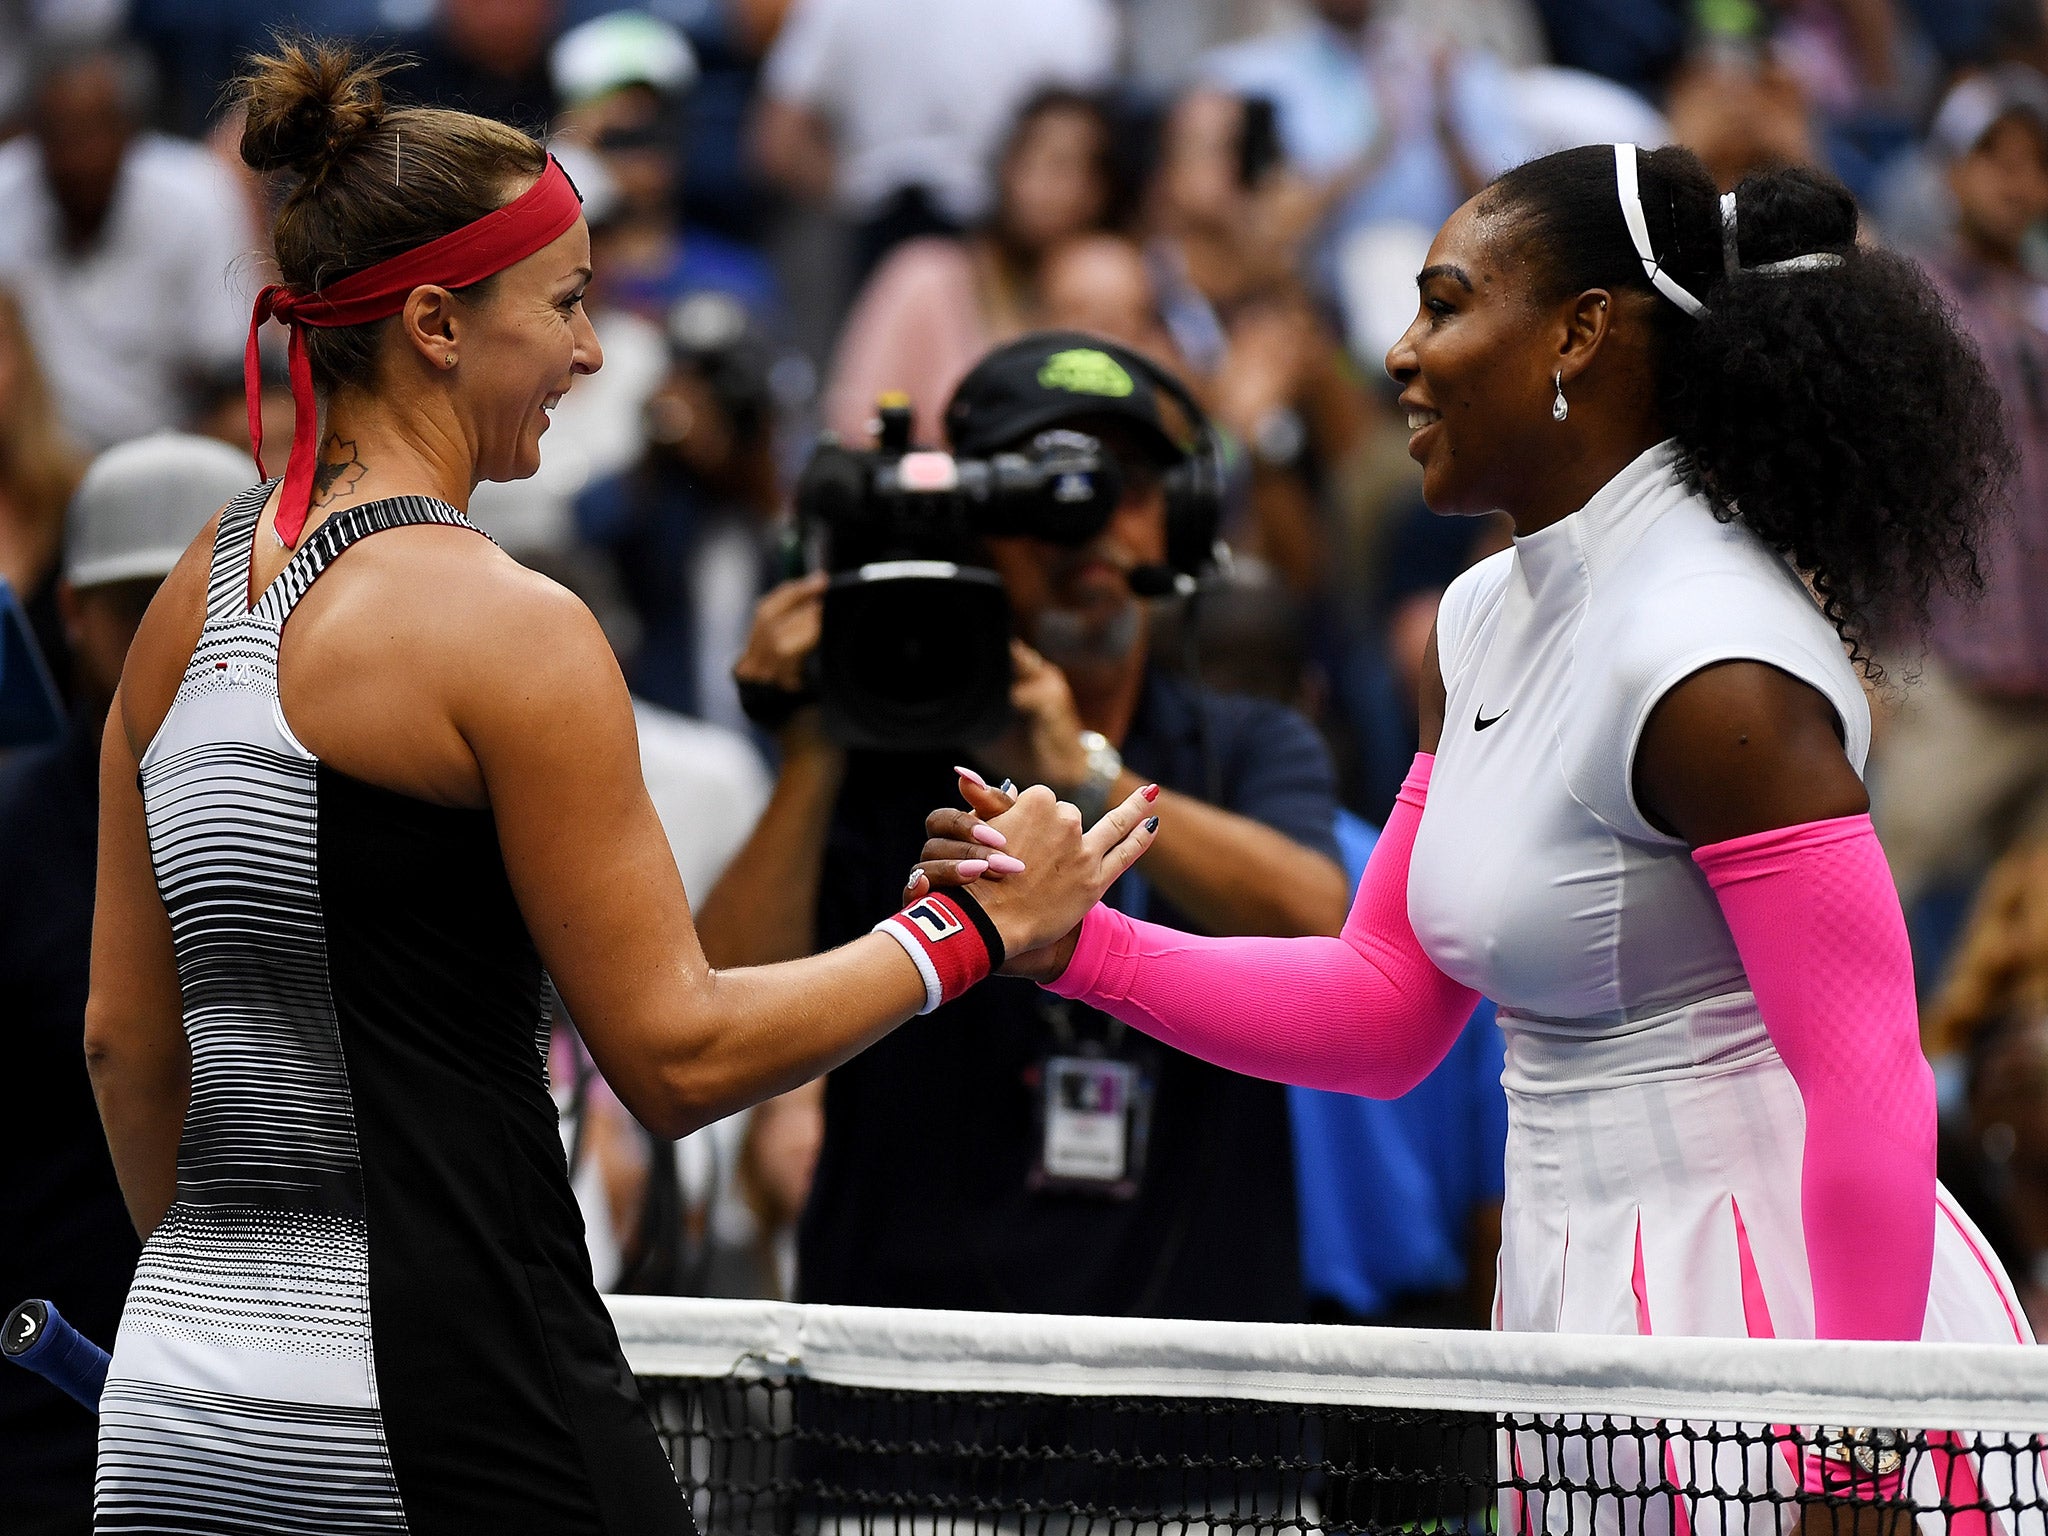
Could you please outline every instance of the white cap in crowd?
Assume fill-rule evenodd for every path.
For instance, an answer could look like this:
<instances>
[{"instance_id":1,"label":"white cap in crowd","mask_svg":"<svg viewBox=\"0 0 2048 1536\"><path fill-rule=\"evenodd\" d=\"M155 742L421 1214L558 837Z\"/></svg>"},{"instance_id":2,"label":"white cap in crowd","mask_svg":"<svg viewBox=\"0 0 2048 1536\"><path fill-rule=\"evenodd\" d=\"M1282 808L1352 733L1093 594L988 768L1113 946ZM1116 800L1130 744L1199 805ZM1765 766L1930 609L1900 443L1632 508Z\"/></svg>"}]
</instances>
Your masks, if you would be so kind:
<instances>
[{"instance_id":1,"label":"white cap in crowd","mask_svg":"<svg viewBox=\"0 0 2048 1536\"><path fill-rule=\"evenodd\" d=\"M549 59L554 88L567 104L576 105L630 85L644 85L665 96L679 96L696 81L698 66L694 50L683 32L657 17L634 11L616 11L583 23L566 32L555 45Z\"/></svg>"},{"instance_id":2,"label":"white cap in crowd","mask_svg":"<svg viewBox=\"0 0 2048 1536\"><path fill-rule=\"evenodd\" d=\"M232 496L255 483L250 456L214 439L164 431L108 448L92 462L67 511L63 577L77 588L167 575L207 522Z\"/></svg>"},{"instance_id":3,"label":"white cap in crowd","mask_svg":"<svg viewBox=\"0 0 2048 1536\"><path fill-rule=\"evenodd\" d=\"M1946 95L1929 129L1929 141L1938 154L1953 160L1974 152L1994 125L2017 112L2031 117L2043 128L2048 130L2048 79L2024 64L2006 64L1963 79Z\"/></svg>"}]
</instances>

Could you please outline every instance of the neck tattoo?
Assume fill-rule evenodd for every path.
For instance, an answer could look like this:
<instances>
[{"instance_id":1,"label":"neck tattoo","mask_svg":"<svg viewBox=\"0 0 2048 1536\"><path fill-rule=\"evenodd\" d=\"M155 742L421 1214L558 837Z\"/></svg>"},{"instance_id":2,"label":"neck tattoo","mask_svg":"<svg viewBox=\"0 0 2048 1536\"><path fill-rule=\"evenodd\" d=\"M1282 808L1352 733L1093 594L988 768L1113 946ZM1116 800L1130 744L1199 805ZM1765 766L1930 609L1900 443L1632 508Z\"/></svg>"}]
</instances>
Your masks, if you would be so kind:
<instances>
[{"instance_id":1,"label":"neck tattoo","mask_svg":"<svg viewBox=\"0 0 2048 1536\"><path fill-rule=\"evenodd\" d=\"M366 471L367 465L360 457L354 440L345 440L332 433L322 445L322 457L314 472L314 493L311 499L311 507L323 507L333 500L347 496Z\"/></svg>"}]
</instances>

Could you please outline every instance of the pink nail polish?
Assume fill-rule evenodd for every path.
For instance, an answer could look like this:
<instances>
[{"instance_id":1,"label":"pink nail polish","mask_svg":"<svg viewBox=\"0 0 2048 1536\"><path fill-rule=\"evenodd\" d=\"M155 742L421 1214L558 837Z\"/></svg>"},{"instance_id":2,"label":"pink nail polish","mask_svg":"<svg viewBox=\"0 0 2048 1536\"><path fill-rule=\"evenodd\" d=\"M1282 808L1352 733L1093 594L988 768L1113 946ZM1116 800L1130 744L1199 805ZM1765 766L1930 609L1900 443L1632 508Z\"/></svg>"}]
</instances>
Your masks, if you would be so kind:
<instances>
[{"instance_id":1,"label":"pink nail polish","mask_svg":"<svg viewBox=\"0 0 2048 1536\"><path fill-rule=\"evenodd\" d=\"M988 847L998 849L1006 847L1007 839L1000 831L986 824L978 823L971 830L971 835L974 841Z\"/></svg>"},{"instance_id":2,"label":"pink nail polish","mask_svg":"<svg viewBox=\"0 0 2048 1536\"><path fill-rule=\"evenodd\" d=\"M990 862L984 859L970 859L961 861L956 866L959 874L966 879L974 879L989 870Z\"/></svg>"},{"instance_id":3,"label":"pink nail polish","mask_svg":"<svg viewBox=\"0 0 2048 1536\"><path fill-rule=\"evenodd\" d=\"M984 788L988 787L982 776L974 770L965 766L956 765L953 770L957 776L974 784Z\"/></svg>"},{"instance_id":4,"label":"pink nail polish","mask_svg":"<svg viewBox=\"0 0 2048 1536\"><path fill-rule=\"evenodd\" d=\"M1023 873L1027 867L1023 861L1005 853L992 853L985 861L987 868L993 873L1009 875Z\"/></svg>"}]
</instances>

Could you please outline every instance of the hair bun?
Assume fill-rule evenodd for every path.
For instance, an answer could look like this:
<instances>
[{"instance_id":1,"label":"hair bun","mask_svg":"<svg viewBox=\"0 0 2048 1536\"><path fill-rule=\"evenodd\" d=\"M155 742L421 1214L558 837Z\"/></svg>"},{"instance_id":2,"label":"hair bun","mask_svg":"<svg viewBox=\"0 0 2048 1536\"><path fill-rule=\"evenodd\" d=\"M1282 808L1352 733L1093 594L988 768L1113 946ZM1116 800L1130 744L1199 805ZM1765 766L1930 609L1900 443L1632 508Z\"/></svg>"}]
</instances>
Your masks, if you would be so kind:
<instances>
[{"instance_id":1,"label":"hair bun","mask_svg":"<svg viewBox=\"0 0 2048 1536\"><path fill-rule=\"evenodd\" d=\"M1736 190L1741 265L1749 267L1815 253L1844 251L1856 245L1859 212L1853 194L1835 178L1805 167L1781 167L1745 177Z\"/></svg>"},{"instance_id":2,"label":"hair bun","mask_svg":"<svg viewBox=\"0 0 2048 1536\"><path fill-rule=\"evenodd\" d=\"M361 60L349 44L327 40L279 40L271 53L252 56L235 86L235 96L247 114L239 151L244 161L259 172L286 169L314 181L383 123L386 110L381 79L396 66L383 58Z\"/></svg>"}]
</instances>

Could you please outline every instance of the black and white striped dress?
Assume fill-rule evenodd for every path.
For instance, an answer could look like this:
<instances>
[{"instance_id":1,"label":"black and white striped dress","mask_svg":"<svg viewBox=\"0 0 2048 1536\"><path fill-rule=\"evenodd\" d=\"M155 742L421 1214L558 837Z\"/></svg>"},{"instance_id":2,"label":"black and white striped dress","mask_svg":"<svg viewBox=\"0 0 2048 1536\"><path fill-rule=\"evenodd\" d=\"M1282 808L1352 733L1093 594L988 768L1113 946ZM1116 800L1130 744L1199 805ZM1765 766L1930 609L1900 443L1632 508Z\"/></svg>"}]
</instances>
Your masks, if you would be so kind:
<instances>
[{"instance_id":1,"label":"black and white striped dress","mask_svg":"<svg viewBox=\"0 0 2048 1536\"><path fill-rule=\"evenodd\" d=\"M354 779L318 761L295 737L278 701L280 633L299 597L357 539L419 522L474 527L444 502L405 496L347 509L319 525L252 609L247 602L253 540L269 486L257 486L228 505L216 536L205 625L171 710L141 764L154 873L172 925L193 1074L173 1207L143 1248L102 1402L96 1530L208 1533L688 1532L688 1513L593 1287L537 1041L543 1026L543 971L508 885L490 812L440 807Z\"/></svg>"}]
</instances>

